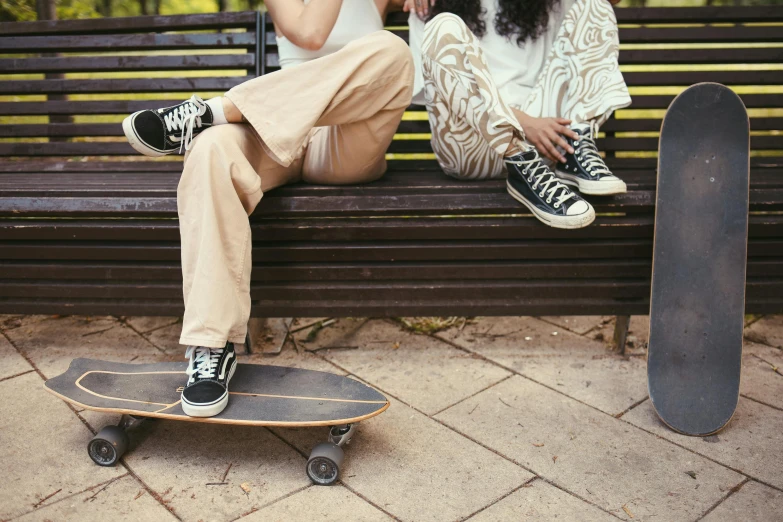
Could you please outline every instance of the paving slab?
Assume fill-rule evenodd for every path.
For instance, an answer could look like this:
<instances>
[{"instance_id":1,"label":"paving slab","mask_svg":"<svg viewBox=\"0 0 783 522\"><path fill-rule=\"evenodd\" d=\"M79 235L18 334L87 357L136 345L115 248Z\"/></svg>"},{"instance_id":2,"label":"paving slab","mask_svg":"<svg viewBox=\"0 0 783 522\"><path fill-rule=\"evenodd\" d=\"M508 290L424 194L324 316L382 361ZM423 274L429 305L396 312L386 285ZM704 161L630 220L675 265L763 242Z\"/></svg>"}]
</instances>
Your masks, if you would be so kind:
<instances>
[{"instance_id":1,"label":"paving slab","mask_svg":"<svg viewBox=\"0 0 783 522\"><path fill-rule=\"evenodd\" d=\"M0 366L0 380L32 370L32 366L28 363L8 341L1 333L0 336L0 359L2 362L2 366Z\"/></svg>"},{"instance_id":2,"label":"paving slab","mask_svg":"<svg viewBox=\"0 0 783 522\"><path fill-rule=\"evenodd\" d=\"M184 356L187 346L179 344L179 340L182 328L182 323L175 323L168 326L163 327L144 334L145 338L156 347L172 357L176 357L181 356L184 360Z\"/></svg>"},{"instance_id":3,"label":"paving slab","mask_svg":"<svg viewBox=\"0 0 783 522\"><path fill-rule=\"evenodd\" d=\"M780 520L783 513L783 493L779 491L753 481L751 481L743 485L741 489L733 494L702 519L702 522L740 521L745 522L763 522Z\"/></svg>"},{"instance_id":4,"label":"paving slab","mask_svg":"<svg viewBox=\"0 0 783 522\"><path fill-rule=\"evenodd\" d=\"M293 333L291 337L295 340L300 350L319 351L324 348L332 346L342 346L344 339L362 327L369 320L366 318L339 318L337 319L327 319L301 329ZM376 341L387 341L380 339Z\"/></svg>"},{"instance_id":5,"label":"paving slab","mask_svg":"<svg viewBox=\"0 0 783 522\"><path fill-rule=\"evenodd\" d=\"M521 488L517 491L468 519L471 522L503 522L511 520L520 521L535 521L548 522L554 520L568 520L584 522L603 522L616 521L615 517L580 499L539 479L537 479Z\"/></svg>"},{"instance_id":6,"label":"paving slab","mask_svg":"<svg viewBox=\"0 0 783 522\"><path fill-rule=\"evenodd\" d=\"M49 315L0 315L0 330L8 330L22 327L44 320L61 316Z\"/></svg>"},{"instance_id":7,"label":"paving slab","mask_svg":"<svg viewBox=\"0 0 783 522\"><path fill-rule=\"evenodd\" d=\"M714 435L706 437L691 437L678 434L667 428L658 418L648 400L623 416L626 421L705 456L757 479L779 488L783 487L783 461L780 457L780 451L783 446L783 412L745 398L741 397L734 416L726 428Z\"/></svg>"},{"instance_id":8,"label":"paving slab","mask_svg":"<svg viewBox=\"0 0 783 522\"><path fill-rule=\"evenodd\" d=\"M229 426L190 422L162 420L144 425L143 440L124 457L127 464L147 485L160 495L168 507L182 519L187 521L210 520L231 520L311 484L304 471L305 460L294 450L264 428L233 425Z\"/></svg>"},{"instance_id":9,"label":"paving slab","mask_svg":"<svg viewBox=\"0 0 783 522\"><path fill-rule=\"evenodd\" d=\"M474 352L478 353L523 375L608 413L617 414L627 409L647 396L646 367L644 359L640 357L625 357L613 354L602 344L532 317L499 317L495 318L481 318L461 330L454 328L437 335Z\"/></svg>"},{"instance_id":10,"label":"paving slab","mask_svg":"<svg viewBox=\"0 0 783 522\"><path fill-rule=\"evenodd\" d=\"M542 316L540 319L559 326L579 335L583 335L592 330L598 330L610 321L613 320L613 316Z\"/></svg>"},{"instance_id":11,"label":"paving slab","mask_svg":"<svg viewBox=\"0 0 783 522\"><path fill-rule=\"evenodd\" d=\"M778 348L783 349L783 315L767 315L755 322L745 329L745 337L751 341L763 343Z\"/></svg>"},{"instance_id":12,"label":"paving slab","mask_svg":"<svg viewBox=\"0 0 783 522\"><path fill-rule=\"evenodd\" d=\"M167 326L177 323L181 323L181 317L171 317L135 316L122 317L122 319L134 328L137 332L145 333Z\"/></svg>"},{"instance_id":13,"label":"paving slab","mask_svg":"<svg viewBox=\"0 0 783 522\"><path fill-rule=\"evenodd\" d=\"M427 414L433 414L511 375L508 371L473 355L429 336L415 334L402 330L399 326L383 320L371 320L334 343L343 346L339 349L326 349L319 351L322 356L366 381Z\"/></svg>"},{"instance_id":14,"label":"paving slab","mask_svg":"<svg viewBox=\"0 0 783 522\"><path fill-rule=\"evenodd\" d=\"M741 394L783 410L783 350L746 341L743 348L742 365Z\"/></svg>"},{"instance_id":15,"label":"paving slab","mask_svg":"<svg viewBox=\"0 0 783 522\"><path fill-rule=\"evenodd\" d=\"M29 512L36 507L47 505L123 474L125 470L121 468L106 468L97 466L87 457L86 443L92 435L84 425L62 401L45 391L40 377L35 373L29 373L0 383L0 394L5 398L0 405L0 474L3 478L2 493L0 497L0 521Z\"/></svg>"},{"instance_id":16,"label":"paving slab","mask_svg":"<svg viewBox=\"0 0 783 522\"><path fill-rule=\"evenodd\" d=\"M146 521L154 522L161 521L176 521L176 517L146 492L139 482L131 476L127 475L109 483L98 485L83 492L61 500L16 519L20 522L69 520L83 522L129 521L127 522Z\"/></svg>"},{"instance_id":17,"label":"paving slab","mask_svg":"<svg viewBox=\"0 0 783 522\"><path fill-rule=\"evenodd\" d=\"M515 376L437 415L438 419L535 472L556 485L622 518L670 520L696 519L743 479L741 475L563 395L521 377ZM692 478L687 472L693 472L697 478Z\"/></svg>"},{"instance_id":18,"label":"paving slab","mask_svg":"<svg viewBox=\"0 0 783 522\"><path fill-rule=\"evenodd\" d=\"M334 521L341 520L353 520L365 522L375 522L392 521L393 519L357 496L341 485L334 485L330 487L312 486L307 488L258 511L242 519L242 522L262 522L320 520Z\"/></svg>"},{"instance_id":19,"label":"paving slab","mask_svg":"<svg viewBox=\"0 0 783 522\"><path fill-rule=\"evenodd\" d=\"M121 362L130 362L141 363L168 360L163 354L131 329L112 317L98 317L69 316L37 322L26 328L13 329L5 332L17 348L24 352L47 378L58 375L67 369L72 359L79 357L84 357Z\"/></svg>"},{"instance_id":20,"label":"paving slab","mask_svg":"<svg viewBox=\"0 0 783 522\"><path fill-rule=\"evenodd\" d=\"M530 473L396 400L392 400L391 407L382 414L359 424L357 433L348 446L341 476L341 480L360 495L402 520L429 521L455 520L466 517L502 497L532 478ZM325 439L326 430L314 429L274 430L306 454L317 443Z\"/></svg>"}]
</instances>

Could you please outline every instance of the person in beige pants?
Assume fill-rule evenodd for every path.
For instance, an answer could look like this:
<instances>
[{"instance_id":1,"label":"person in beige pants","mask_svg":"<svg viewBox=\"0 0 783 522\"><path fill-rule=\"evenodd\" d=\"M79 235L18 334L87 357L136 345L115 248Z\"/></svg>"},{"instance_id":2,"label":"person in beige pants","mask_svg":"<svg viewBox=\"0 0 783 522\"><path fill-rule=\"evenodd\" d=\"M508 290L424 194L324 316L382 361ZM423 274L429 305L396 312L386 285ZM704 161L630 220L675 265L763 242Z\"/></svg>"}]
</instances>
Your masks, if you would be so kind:
<instances>
[{"instance_id":1,"label":"person in beige pants","mask_svg":"<svg viewBox=\"0 0 783 522\"><path fill-rule=\"evenodd\" d=\"M228 400L228 382L235 366L234 346L245 341L250 312L251 232L248 218L262 199L264 193L282 185L301 181L319 184L354 184L378 180L386 170L385 153L412 97L413 69L411 54L404 40L382 29L381 9L370 0L313 0L307 4L300 3L303 10L320 6L321 12L309 13L321 22L326 15L335 15L329 37L318 47L307 40L299 47L292 32L278 37L281 63L287 60L293 65L238 85L221 97L204 102L195 97L177 106L133 114L123 123L129 140L136 149L151 156L175 152L184 145L187 150L177 196L180 229L185 310L180 343L188 346L190 380L183 394L183 408L189 415L210 416L221 412ZM278 6L286 0L266 2L276 21L285 20L286 12ZM356 36L361 27L369 34Z\"/></svg>"}]
</instances>

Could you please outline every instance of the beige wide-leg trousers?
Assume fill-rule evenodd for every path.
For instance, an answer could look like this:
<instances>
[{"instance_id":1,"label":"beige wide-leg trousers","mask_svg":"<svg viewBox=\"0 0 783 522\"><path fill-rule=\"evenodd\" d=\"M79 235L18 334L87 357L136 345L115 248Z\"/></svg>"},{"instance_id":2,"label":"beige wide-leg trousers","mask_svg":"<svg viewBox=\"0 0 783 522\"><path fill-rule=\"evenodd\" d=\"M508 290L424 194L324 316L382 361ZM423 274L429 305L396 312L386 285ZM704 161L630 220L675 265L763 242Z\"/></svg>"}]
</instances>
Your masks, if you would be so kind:
<instances>
[{"instance_id":1,"label":"beige wide-leg trousers","mask_svg":"<svg viewBox=\"0 0 783 522\"><path fill-rule=\"evenodd\" d=\"M616 18L611 4L606 0L576 0L561 25L549 55L527 100L503 100L491 75L478 40L461 19L450 13L440 14L426 24L422 44L422 64L425 96L432 133L432 146L442 168L447 174L463 179L480 179L505 177L503 156L532 147L524 143L524 133L511 108L516 108L534 117L563 117L578 123L591 123L596 129L608 119L615 110L630 105L631 99L618 65L619 42Z\"/></svg>"},{"instance_id":2,"label":"beige wide-leg trousers","mask_svg":"<svg viewBox=\"0 0 783 522\"><path fill-rule=\"evenodd\" d=\"M227 342L244 343L250 313L251 231L248 218L266 191L285 184L300 181L321 184L350 184L372 181L382 176L386 168L385 154L412 95L413 68L411 54L405 42L389 32L380 31L354 41L333 54L245 82L226 93L250 124L217 124L198 135L186 157L177 195L180 228L185 312L180 344L220 348Z\"/></svg>"}]
</instances>

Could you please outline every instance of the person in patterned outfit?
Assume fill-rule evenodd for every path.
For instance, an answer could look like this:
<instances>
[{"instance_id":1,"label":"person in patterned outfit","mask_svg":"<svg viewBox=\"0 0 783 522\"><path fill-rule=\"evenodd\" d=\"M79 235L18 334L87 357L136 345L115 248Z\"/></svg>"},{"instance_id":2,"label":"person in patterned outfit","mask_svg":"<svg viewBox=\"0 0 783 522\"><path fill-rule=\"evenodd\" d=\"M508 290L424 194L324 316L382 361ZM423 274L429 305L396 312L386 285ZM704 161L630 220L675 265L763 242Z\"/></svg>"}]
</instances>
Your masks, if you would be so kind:
<instances>
[{"instance_id":1,"label":"person in patterned outfit","mask_svg":"<svg viewBox=\"0 0 783 522\"><path fill-rule=\"evenodd\" d=\"M616 110L630 105L631 99L618 65L619 36L612 1L602 0L407 0L405 9L410 12L410 42L416 68L413 102L426 105L432 132L431 144L441 167L448 175L469 180L506 177L508 192L545 224L559 228L579 228L589 225L595 218L594 208L570 187L589 195L608 195L626 192L626 184L608 169L594 142L599 128Z\"/></svg>"}]
</instances>

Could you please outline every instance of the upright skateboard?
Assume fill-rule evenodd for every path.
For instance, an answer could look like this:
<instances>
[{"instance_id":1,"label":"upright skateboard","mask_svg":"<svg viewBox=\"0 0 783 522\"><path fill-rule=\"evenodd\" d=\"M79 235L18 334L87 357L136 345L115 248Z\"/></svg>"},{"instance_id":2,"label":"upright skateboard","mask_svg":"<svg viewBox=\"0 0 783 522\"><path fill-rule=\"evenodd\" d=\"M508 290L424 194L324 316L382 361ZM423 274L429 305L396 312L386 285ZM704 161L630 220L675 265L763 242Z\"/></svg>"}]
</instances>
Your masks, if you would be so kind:
<instances>
[{"instance_id":1,"label":"upright skateboard","mask_svg":"<svg viewBox=\"0 0 783 522\"><path fill-rule=\"evenodd\" d=\"M316 484L327 485L337 480L344 457L343 447L354 433L356 423L379 414L389 407L388 399L372 388L352 379L324 372L263 365L239 364L230 383L230 401L225 410L216 417L198 418L185 415L180 404L181 390L186 381L186 363L126 364L87 359L75 359L65 373L46 381L46 389L64 400L91 410L123 414L119 424L106 426L88 443L88 455L97 465L113 466L128 448L129 440L126 432L148 418L157 418L197 422L261 426L294 427L330 426L328 440L315 446L306 465L307 474Z\"/></svg>"},{"instance_id":2,"label":"upright skateboard","mask_svg":"<svg viewBox=\"0 0 783 522\"><path fill-rule=\"evenodd\" d=\"M713 83L701 83L688 88L671 103L662 124L659 151L648 358L648 382L650 398L657 414L673 430L687 435L704 436L717 432L729 422L738 403L743 333L747 244L749 180L749 122L746 110L740 98L725 86Z\"/></svg>"}]
</instances>

